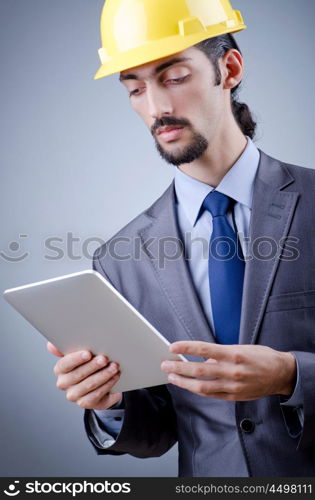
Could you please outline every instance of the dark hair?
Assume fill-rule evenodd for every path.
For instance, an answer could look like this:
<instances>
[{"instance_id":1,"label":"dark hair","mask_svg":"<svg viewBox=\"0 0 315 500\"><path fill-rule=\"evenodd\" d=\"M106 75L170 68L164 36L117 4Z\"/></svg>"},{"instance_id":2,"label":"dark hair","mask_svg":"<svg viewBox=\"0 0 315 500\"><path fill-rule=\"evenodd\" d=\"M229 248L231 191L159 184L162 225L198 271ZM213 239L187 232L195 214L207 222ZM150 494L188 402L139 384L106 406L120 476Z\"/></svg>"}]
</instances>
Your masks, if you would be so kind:
<instances>
[{"instance_id":1,"label":"dark hair","mask_svg":"<svg viewBox=\"0 0 315 500\"><path fill-rule=\"evenodd\" d=\"M225 55L230 49L235 49L241 52L234 38L231 34L227 34L219 36L213 38L209 38L193 46L205 53L208 58L213 64L215 71L215 84L218 85L221 83L222 77L219 64L219 59ZM238 102L238 92L241 82L231 90L231 105L233 114L237 122L243 133L251 138L255 137L256 123L247 104Z\"/></svg>"}]
</instances>

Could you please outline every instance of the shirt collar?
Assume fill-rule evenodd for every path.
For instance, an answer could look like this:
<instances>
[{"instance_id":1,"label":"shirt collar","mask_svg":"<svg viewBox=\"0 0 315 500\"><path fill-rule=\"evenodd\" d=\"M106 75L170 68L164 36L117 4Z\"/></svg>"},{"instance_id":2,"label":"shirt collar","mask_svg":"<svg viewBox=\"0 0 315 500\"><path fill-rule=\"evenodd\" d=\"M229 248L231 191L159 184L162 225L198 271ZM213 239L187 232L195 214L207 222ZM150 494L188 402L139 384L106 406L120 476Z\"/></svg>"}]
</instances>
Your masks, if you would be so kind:
<instances>
[{"instance_id":1,"label":"shirt collar","mask_svg":"<svg viewBox=\"0 0 315 500\"><path fill-rule=\"evenodd\" d=\"M175 189L177 201L182 207L186 215L192 226L194 226L196 222L203 202L208 193L214 189L234 199L238 202L245 205L250 209L252 208L252 201L254 181L260 158L260 154L258 150L251 139L247 136L247 144L243 153L222 179L216 188L195 179L183 172L177 167L175 173Z\"/></svg>"}]
</instances>

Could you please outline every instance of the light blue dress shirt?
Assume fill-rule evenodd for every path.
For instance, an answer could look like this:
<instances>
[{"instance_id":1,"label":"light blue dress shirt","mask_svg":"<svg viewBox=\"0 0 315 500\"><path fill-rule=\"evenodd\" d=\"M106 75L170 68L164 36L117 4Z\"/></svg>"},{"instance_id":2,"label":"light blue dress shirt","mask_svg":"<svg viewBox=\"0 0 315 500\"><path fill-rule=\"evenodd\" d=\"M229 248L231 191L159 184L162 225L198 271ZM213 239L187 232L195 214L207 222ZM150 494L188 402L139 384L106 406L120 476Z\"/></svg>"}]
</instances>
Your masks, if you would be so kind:
<instances>
[{"instance_id":1,"label":"light blue dress shirt","mask_svg":"<svg viewBox=\"0 0 315 500\"><path fill-rule=\"evenodd\" d=\"M204 198L214 189L236 200L234 207L234 212L227 212L227 218L232 227L238 234L244 257L247 253L247 239L249 235L249 227L252 203L254 180L259 162L260 156L259 152L252 141L248 139L247 146L240 158L225 175L216 188L201 182L187 175L177 168L175 176L175 188L177 199L177 213L179 225L192 278L207 318L214 331L210 294L208 267L208 259L209 243L212 232L212 215L207 211L203 211L198 218Z\"/></svg>"},{"instance_id":2,"label":"light blue dress shirt","mask_svg":"<svg viewBox=\"0 0 315 500\"><path fill-rule=\"evenodd\" d=\"M179 227L184 244L192 279L209 323L214 329L211 305L208 271L208 259L209 243L212 231L212 215L207 211L200 211L204 198L215 188L193 178L176 168L175 173L175 189L177 201L176 205ZM245 259L248 252L248 240L252 205L254 181L260 158L259 151L249 137L247 137L247 145L244 151L237 161L229 170L215 189L236 200L233 212L227 212L227 218L232 227L238 234L239 240ZM119 408L119 404L112 409L90 412L89 422L97 445L105 448L113 444L122 426L124 410ZM302 397L299 385L299 373L293 396L281 404L289 406L301 406ZM298 408L299 420L303 424L303 408ZM248 475L244 458L244 476ZM238 456L243 456L243 452L239 450Z\"/></svg>"}]
</instances>

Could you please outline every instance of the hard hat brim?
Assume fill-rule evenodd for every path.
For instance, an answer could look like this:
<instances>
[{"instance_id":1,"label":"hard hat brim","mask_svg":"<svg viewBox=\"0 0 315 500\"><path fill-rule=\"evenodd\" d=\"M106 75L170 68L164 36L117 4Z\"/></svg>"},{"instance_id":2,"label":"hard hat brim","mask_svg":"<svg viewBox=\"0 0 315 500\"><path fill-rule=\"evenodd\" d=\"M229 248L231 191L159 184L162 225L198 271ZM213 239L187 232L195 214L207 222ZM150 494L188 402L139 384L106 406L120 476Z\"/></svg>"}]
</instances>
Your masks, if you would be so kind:
<instances>
[{"instance_id":1,"label":"hard hat brim","mask_svg":"<svg viewBox=\"0 0 315 500\"><path fill-rule=\"evenodd\" d=\"M204 31L183 37L181 35L177 35L150 42L143 46L127 51L115 56L114 60L110 60L101 66L94 77L95 80L135 67L163 58L182 51L206 39L222 35L228 33L235 33L244 30L247 26L244 24L240 24L236 27L227 30L226 25L220 25L209 27ZM130 63L132 60L132 66Z\"/></svg>"}]
</instances>

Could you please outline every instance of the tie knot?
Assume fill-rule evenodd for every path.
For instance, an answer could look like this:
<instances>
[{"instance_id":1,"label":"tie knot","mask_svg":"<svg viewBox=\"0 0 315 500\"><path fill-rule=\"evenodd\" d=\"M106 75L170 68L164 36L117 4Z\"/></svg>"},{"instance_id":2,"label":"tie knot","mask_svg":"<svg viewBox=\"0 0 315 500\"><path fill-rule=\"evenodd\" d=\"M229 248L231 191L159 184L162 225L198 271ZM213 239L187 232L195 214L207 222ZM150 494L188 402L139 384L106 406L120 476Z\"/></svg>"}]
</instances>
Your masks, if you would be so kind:
<instances>
[{"instance_id":1,"label":"tie knot","mask_svg":"<svg viewBox=\"0 0 315 500\"><path fill-rule=\"evenodd\" d=\"M216 217L221 215L225 216L228 210L235 200L224 194L217 191L211 191L206 197L203 202L203 207L211 213L212 217Z\"/></svg>"}]
</instances>

